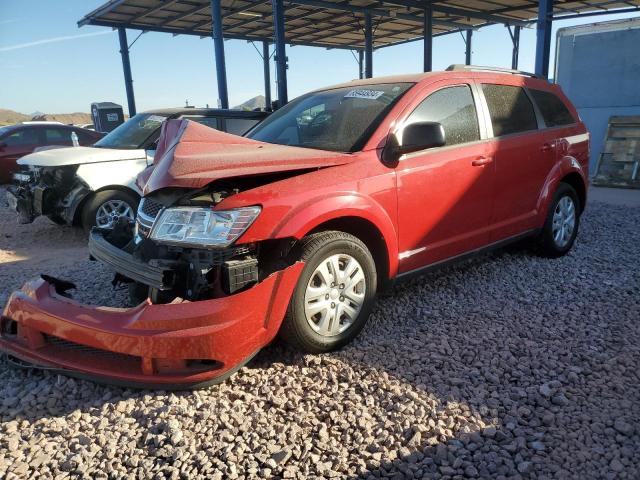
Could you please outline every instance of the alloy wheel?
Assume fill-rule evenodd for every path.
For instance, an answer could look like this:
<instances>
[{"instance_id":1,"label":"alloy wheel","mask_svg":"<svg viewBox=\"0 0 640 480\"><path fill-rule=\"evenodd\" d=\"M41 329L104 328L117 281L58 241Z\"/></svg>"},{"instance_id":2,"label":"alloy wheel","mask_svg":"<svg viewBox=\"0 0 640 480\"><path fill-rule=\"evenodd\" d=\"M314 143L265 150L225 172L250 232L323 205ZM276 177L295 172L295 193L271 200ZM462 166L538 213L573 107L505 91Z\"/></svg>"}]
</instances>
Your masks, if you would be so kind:
<instances>
[{"instance_id":1,"label":"alloy wheel","mask_svg":"<svg viewBox=\"0 0 640 480\"><path fill-rule=\"evenodd\" d=\"M563 196L558 202L554 211L552 222L552 231L554 242L558 248L564 248L569 244L576 224L576 210L574 200L569 196Z\"/></svg>"},{"instance_id":2,"label":"alloy wheel","mask_svg":"<svg viewBox=\"0 0 640 480\"><path fill-rule=\"evenodd\" d=\"M131 220L135 220L135 214L131 206L126 202L122 200L117 200L110 200L100 205L96 212L96 224L99 228L112 229L119 218L123 217Z\"/></svg>"}]
</instances>

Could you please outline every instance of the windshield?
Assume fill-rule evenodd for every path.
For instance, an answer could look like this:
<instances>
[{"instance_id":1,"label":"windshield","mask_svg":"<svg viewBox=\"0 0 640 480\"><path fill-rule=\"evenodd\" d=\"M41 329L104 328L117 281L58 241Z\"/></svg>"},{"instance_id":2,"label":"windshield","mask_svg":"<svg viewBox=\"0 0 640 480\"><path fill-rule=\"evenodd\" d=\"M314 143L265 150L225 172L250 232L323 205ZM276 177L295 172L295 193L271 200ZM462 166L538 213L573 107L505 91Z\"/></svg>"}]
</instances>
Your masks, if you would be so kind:
<instances>
[{"instance_id":1,"label":"windshield","mask_svg":"<svg viewBox=\"0 0 640 480\"><path fill-rule=\"evenodd\" d=\"M246 135L252 139L270 143L344 152L351 152L360 149L392 106L413 84L407 83L377 84L339 88L306 94L294 100L268 117Z\"/></svg>"},{"instance_id":2,"label":"windshield","mask_svg":"<svg viewBox=\"0 0 640 480\"><path fill-rule=\"evenodd\" d=\"M162 115L141 113L143 114L138 114L119 126L97 142L94 147L121 149L134 149L145 148L148 142L155 140L154 136L157 138L161 124L168 117Z\"/></svg>"}]
</instances>

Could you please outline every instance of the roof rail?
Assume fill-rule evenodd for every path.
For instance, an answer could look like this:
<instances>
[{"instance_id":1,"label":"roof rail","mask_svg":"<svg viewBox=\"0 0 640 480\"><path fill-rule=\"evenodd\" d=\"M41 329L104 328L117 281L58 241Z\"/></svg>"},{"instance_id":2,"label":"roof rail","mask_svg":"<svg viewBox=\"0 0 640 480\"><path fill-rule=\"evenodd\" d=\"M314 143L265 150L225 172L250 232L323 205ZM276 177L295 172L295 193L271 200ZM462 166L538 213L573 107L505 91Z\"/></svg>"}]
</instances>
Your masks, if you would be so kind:
<instances>
[{"instance_id":1,"label":"roof rail","mask_svg":"<svg viewBox=\"0 0 640 480\"><path fill-rule=\"evenodd\" d=\"M544 79L544 78L534 73L517 70L512 69L488 66L467 65L461 64L453 64L446 68L446 71L474 71L500 73L518 75L525 76L533 78Z\"/></svg>"},{"instance_id":2,"label":"roof rail","mask_svg":"<svg viewBox=\"0 0 640 480\"><path fill-rule=\"evenodd\" d=\"M47 120L30 120L26 121L23 121L19 123L27 125L34 124L46 124L59 125L63 125L63 123L59 121Z\"/></svg>"}]
</instances>

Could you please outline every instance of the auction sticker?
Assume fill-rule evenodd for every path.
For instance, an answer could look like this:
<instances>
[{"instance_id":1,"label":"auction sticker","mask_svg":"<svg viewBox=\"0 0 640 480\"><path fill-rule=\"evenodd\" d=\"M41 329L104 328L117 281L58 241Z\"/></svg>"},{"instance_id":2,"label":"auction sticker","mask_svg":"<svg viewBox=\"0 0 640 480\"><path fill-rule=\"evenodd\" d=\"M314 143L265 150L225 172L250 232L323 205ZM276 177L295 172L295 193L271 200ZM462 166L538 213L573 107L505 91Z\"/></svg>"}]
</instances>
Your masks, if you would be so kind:
<instances>
[{"instance_id":1,"label":"auction sticker","mask_svg":"<svg viewBox=\"0 0 640 480\"><path fill-rule=\"evenodd\" d=\"M344 98L357 98L375 100L384 94L384 91L379 91L364 89L359 89L355 90L352 90L346 94Z\"/></svg>"}]
</instances>

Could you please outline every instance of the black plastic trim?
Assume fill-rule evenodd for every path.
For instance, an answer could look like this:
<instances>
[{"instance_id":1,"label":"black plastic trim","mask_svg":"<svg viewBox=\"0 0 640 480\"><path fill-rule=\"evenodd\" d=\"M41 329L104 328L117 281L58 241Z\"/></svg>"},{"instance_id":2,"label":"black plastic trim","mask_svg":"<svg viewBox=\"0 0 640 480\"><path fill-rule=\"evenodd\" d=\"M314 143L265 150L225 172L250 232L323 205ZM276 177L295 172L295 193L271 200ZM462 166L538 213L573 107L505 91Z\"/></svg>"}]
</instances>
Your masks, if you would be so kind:
<instances>
[{"instance_id":1,"label":"black plastic trim","mask_svg":"<svg viewBox=\"0 0 640 480\"><path fill-rule=\"evenodd\" d=\"M427 265L423 267L398 274L392 282L395 283L412 279L416 277L475 257L503 247L516 242L527 238L534 237L540 233L541 229L532 229L520 234L492 243L488 245L462 254Z\"/></svg>"},{"instance_id":2,"label":"black plastic trim","mask_svg":"<svg viewBox=\"0 0 640 480\"><path fill-rule=\"evenodd\" d=\"M166 281L167 275L170 271L164 268L152 266L148 263L143 262L137 259L132 255L109 243L104 237L100 230L94 228L90 233L88 246L90 255L97 260L108 265L120 274L132 280L160 290L169 290L173 285L167 285Z\"/></svg>"}]
</instances>

